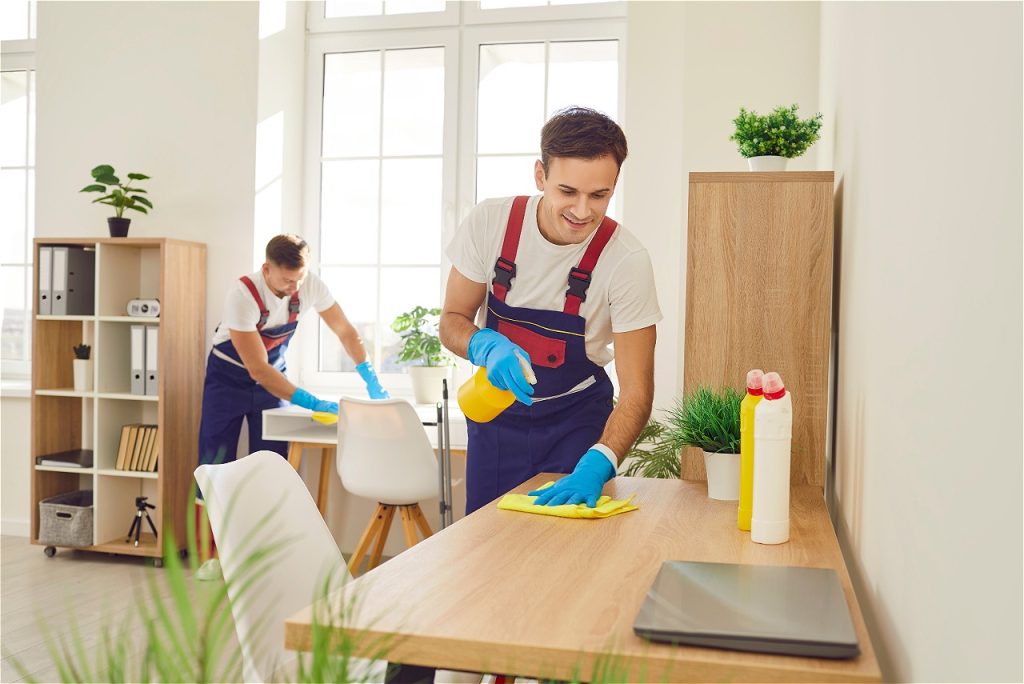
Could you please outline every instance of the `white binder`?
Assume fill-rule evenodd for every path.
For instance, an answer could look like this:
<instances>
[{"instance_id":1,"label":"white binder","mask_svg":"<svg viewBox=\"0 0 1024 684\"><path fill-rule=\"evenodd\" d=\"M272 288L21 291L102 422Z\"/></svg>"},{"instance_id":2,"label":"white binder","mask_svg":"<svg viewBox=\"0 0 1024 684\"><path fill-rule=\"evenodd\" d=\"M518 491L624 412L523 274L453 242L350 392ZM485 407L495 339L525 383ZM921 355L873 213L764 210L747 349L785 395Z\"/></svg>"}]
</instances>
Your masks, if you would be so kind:
<instances>
[{"instance_id":1,"label":"white binder","mask_svg":"<svg viewBox=\"0 0 1024 684\"><path fill-rule=\"evenodd\" d=\"M145 372L145 326L141 325L132 325L130 330L131 338L130 352L131 372L131 394L146 395L144 374Z\"/></svg>"},{"instance_id":2,"label":"white binder","mask_svg":"<svg viewBox=\"0 0 1024 684\"><path fill-rule=\"evenodd\" d=\"M52 315L67 315L67 300L66 293L67 279L68 247L53 247L52 270L52 285L51 289L52 295L51 311Z\"/></svg>"},{"instance_id":3,"label":"white binder","mask_svg":"<svg viewBox=\"0 0 1024 684\"><path fill-rule=\"evenodd\" d=\"M158 342L159 328L155 326L145 326L145 395L158 395Z\"/></svg>"},{"instance_id":4,"label":"white binder","mask_svg":"<svg viewBox=\"0 0 1024 684\"><path fill-rule=\"evenodd\" d=\"M51 304L52 300L51 286L52 258L53 248L48 246L39 247L38 278L38 295L39 299L38 304L38 315L50 315L52 310Z\"/></svg>"}]
</instances>

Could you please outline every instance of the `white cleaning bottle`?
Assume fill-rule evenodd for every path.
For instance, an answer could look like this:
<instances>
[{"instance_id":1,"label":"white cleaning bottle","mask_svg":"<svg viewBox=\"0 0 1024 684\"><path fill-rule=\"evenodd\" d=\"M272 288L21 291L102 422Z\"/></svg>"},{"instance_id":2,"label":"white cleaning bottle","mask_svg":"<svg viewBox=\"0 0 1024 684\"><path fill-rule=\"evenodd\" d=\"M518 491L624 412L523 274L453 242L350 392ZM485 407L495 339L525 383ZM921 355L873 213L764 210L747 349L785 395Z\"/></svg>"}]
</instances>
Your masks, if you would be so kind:
<instances>
[{"instance_id":1,"label":"white cleaning bottle","mask_svg":"<svg viewBox=\"0 0 1024 684\"><path fill-rule=\"evenodd\" d=\"M792 407L790 394L786 390L778 373L765 373L763 380L763 399L755 408L754 433L754 477L751 538L754 542L765 544L780 544L789 540L790 471L792 431Z\"/></svg>"}]
</instances>

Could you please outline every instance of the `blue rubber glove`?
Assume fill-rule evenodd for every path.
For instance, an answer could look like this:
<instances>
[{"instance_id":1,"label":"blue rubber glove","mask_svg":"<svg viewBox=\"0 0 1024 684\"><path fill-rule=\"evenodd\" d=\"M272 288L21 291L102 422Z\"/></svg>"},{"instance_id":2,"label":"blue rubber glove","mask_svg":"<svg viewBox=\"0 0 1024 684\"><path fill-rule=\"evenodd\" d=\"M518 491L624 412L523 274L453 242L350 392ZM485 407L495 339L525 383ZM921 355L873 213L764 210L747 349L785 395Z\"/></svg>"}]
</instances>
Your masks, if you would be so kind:
<instances>
[{"instance_id":1,"label":"blue rubber glove","mask_svg":"<svg viewBox=\"0 0 1024 684\"><path fill-rule=\"evenodd\" d=\"M370 398L375 400L382 399L389 399L390 395L382 386L374 369L369 361L365 361L356 366L356 370L366 385L368 393Z\"/></svg>"},{"instance_id":2,"label":"blue rubber glove","mask_svg":"<svg viewBox=\"0 0 1024 684\"><path fill-rule=\"evenodd\" d=\"M531 396L534 392L523 371L517 353L529 364L530 358L526 351L513 343L505 336L489 328L482 328L471 336L468 346L468 358L474 365L486 367L488 380L497 388L513 392L518 400L528 406L532 405Z\"/></svg>"},{"instance_id":3,"label":"blue rubber glove","mask_svg":"<svg viewBox=\"0 0 1024 684\"><path fill-rule=\"evenodd\" d=\"M301 388L297 388L290 400L292 404L317 412L325 412L338 414L338 403L320 399L316 397L307 391Z\"/></svg>"},{"instance_id":4,"label":"blue rubber glove","mask_svg":"<svg viewBox=\"0 0 1024 684\"><path fill-rule=\"evenodd\" d=\"M536 496L535 505L554 505L586 503L589 508L595 508L601 495L603 485L615 475L615 470L606 455L592 447L582 457L572 473L558 480L550 487L529 492L528 496Z\"/></svg>"}]
</instances>

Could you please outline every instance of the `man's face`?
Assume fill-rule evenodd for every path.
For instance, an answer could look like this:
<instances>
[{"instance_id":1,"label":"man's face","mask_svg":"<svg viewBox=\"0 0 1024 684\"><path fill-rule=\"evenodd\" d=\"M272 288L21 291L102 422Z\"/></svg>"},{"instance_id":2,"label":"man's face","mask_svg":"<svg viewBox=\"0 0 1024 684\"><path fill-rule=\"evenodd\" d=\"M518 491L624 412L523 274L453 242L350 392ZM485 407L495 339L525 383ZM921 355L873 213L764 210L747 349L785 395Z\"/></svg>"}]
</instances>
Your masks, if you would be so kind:
<instances>
[{"instance_id":1,"label":"man's face","mask_svg":"<svg viewBox=\"0 0 1024 684\"><path fill-rule=\"evenodd\" d=\"M293 269L270 262L266 262L261 268L268 286L278 297L290 296L299 289L307 274L307 267Z\"/></svg>"},{"instance_id":2,"label":"man's face","mask_svg":"<svg viewBox=\"0 0 1024 684\"><path fill-rule=\"evenodd\" d=\"M555 244L564 245L582 243L599 227L604 217L615 187L619 169L613 156L607 155L594 159L587 159L572 157L551 157L547 175L540 160L535 163L535 179L538 190L544 193L538 208L538 222L542 233L547 240Z\"/></svg>"}]
</instances>

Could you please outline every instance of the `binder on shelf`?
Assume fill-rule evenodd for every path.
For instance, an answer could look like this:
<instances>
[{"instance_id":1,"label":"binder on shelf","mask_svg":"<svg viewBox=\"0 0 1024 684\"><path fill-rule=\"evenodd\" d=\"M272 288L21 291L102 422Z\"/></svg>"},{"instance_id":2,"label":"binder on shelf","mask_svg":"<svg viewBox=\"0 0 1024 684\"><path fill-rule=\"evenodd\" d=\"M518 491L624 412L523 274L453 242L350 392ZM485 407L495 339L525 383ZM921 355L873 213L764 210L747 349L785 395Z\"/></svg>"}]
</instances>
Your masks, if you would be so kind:
<instances>
[{"instance_id":1,"label":"binder on shelf","mask_svg":"<svg viewBox=\"0 0 1024 684\"><path fill-rule=\"evenodd\" d=\"M155 470L159 439L159 426L153 425L151 431L151 436L142 469L147 472L154 472Z\"/></svg>"},{"instance_id":2,"label":"binder on shelf","mask_svg":"<svg viewBox=\"0 0 1024 684\"><path fill-rule=\"evenodd\" d=\"M130 350L131 394L146 395L144 375L145 371L145 326L141 325L132 325L130 330L131 340Z\"/></svg>"},{"instance_id":3,"label":"binder on shelf","mask_svg":"<svg viewBox=\"0 0 1024 684\"><path fill-rule=\"evenodd\" d=\"M128 445L128 437L130 433L130 426L127 425L122 426L121 435L119 443L117 457L115 465L115 469L120 470L125 470Z\"/></svg>"},{"instance_id":4,"label":"binder on shelf","mask_svg":"<svg viewBox=\"0 0 1024 684\"><path fill-rule=\"evenodd\" d=\"M66 292L68 247L52 247L51 286L51 315L66 315L67 311L66 304Z\"/></svg>"},{"instance_id":5,"label":"binder on shelf","mask_svg":"<svg viewBox=\"0 0 1024 684\"><path fill-rule=\"evenodd\" d=\"M154 445L153 452L150 464L148 468L149 472L157 472L160 450L159 428L157 428L157 438Z\"/></svg>"},{"instance_id":6,"label":"binder on shelf","mask_svg":"<svg viewBox=\"0 0 1024 684\"><path fill-rule=\"evenodd\" d=\"M138 432L138 425L125 425L122 432L124 444L125 455L121 470L129 470L133 451Z\"/></svg>"},{"instance_id":7,"label":"binder on shelf","mask_svg":"<svg viewBox=\"0 0 1024 684\"><path fill-rule=\"evenodd\" d=\"M69 247L63 248L66 252L65 297L65 315L92 315L95 310L94 288L95 284L95 250L82 247Z\"/></svg>"},{"instance_id":8,"label":"binder on shelf","mask_svg":"<svg viewBox=\"0 0 1024 684\"><path fill-rule=\"evenodd\" d=\"M154 396L158 395L158 342L159 328L155 326L145 326L145 379L144 383L146 395Z\"/></svg>"},{"instance_id":9,"label":"binder on shelf","mask_svg":"<svg viewBox=\"0 0 1024 684\"><path fill-rule=\"evenodd\" d=\"M51 304L52 300L51 288L52 284L52 256L53 248L48 246L43 246L39 247L38 264L38 315L50 315L52 310Z\"/></svg>"},{"instance_id":10,"label":"binder on shelf","mask_svg":"<svg viewBox=\"0 0 1024 684\"><path fill-rule=\"evenodd\" d=\"M147 428L144 424L137 426L137 436L133 448L129 470L134 471L138 470L143 446L145 442L147 432Z\"/></svg>"},{"instance_id":11,"label":"binder on shelf","mask_svg":"<svg viewBox=\"0 0 1024 684\"><path fill-rule=\"evenodd\" d=\"M89 449L77 449L51 454L36 457L36 464L40 466L51 466L71 468L91 468L93 464L93 451Z\"/></svg>"}]
</instances>

